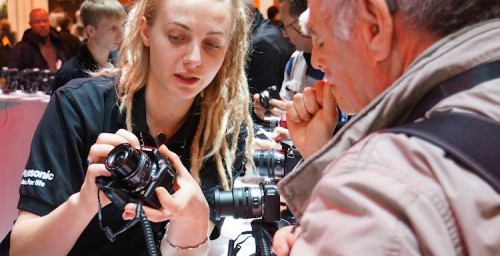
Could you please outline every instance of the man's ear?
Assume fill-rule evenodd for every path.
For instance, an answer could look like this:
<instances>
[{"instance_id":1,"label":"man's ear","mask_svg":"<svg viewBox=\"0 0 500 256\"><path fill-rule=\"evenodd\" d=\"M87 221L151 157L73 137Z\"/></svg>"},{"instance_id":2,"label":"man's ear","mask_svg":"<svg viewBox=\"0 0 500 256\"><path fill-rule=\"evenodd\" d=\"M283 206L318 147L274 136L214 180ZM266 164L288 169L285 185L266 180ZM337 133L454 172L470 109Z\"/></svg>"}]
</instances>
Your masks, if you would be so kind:
<instances>
[{"instance_id":1,"label":"man's ear","mask_svg":"<svg viewBox=\"0 0 500 256\"><path fill-rule=\"evenodd\" d=\"M89 37L93 37L95 33L96 29L91 25L87 25L86 27L85 25L85 31L88 36Z\"/></svg>"},{"instance_id":2,"label":"man's ear","mask_svg":"<svg viewBox=\"0 0 500 256\"><path fill-rule=\"evenodd\" d=\"M358 10L361 18L361 35L367 47L372 54L375 61L381 61L389 57L391 51L394 29L394 22L393 17L390 13L387 5L384 0L359 0Z\"/></svg>"},{"instance_id":3,"label":"man's ear","mask_svg":"<svg viewBox=\"0 0 500 256\"><path fill-rule=\"evenodd\" d=\"M140 21L140 33L143 43L146 47L149 47L150 45L150 33L149 26L148 26L146 18L143 16Z\"/></svg>"}]
</instances>

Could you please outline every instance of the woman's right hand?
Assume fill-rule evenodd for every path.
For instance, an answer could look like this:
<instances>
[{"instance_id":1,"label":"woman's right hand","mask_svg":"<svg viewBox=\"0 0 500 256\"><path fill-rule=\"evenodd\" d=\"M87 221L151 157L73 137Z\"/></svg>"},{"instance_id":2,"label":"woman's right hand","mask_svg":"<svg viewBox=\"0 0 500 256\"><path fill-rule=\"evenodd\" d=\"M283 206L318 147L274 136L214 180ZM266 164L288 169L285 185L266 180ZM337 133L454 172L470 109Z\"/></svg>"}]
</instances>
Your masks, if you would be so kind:
<instances>
[{"instance_id":1,"label":"woman's right hand","mask_svg":"<svg viewBox=\"0 0 500 256\"><path fill-rule=\"evenodd\" d=\"M95 213L98 207L97 194L98 188L96 184L96 178L100 176L109 176L112 174L105 168L104 163L110 151L120 144L124 143L128 143L137 149L140 145L138 138L132 133L124 129L120 129L115 133L102 133L99 135L95 144L91 146L88 157L91 162L88 167L86 177L79 193L76 194L76 198L74 198L82 207L82 209L87 209ZM106 205L111 201L100 191L100 197L102 205Z\"/></svg>"}]
</instances>

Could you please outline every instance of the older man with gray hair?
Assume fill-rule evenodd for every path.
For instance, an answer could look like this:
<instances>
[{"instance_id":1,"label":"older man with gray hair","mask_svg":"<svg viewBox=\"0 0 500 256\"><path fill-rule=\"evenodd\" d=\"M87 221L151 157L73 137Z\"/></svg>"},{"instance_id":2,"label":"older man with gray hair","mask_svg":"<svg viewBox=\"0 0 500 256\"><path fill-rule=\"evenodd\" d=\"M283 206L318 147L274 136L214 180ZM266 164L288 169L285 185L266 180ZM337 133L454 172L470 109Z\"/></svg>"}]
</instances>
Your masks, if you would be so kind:
<instances>
[{"instance_id":1,"label":"older man with gray hair","mask_svg":"<svg viewBox=\"0 0 500 256\"><path fill-rule=\"evenodd\" d=\"M307 88L287 105L287 124L293 141L306 160L279 183L280 192L300 224L298 229L285 228L278 231L274 237L273 250L279 255L414 255L500 255L500 202L498 168L493 158L483 158L477 152L487 153L499 151L500 92L500 2L496 0L352 0L309 0L311 14L307 24L313 40L312 64L324 71L329 82L313 88ZM331 139L338 105L345 113L356 113L355 117ZM445 144L436 143L427 137L400 132L402 125L437 135ZM466 152L463 158L451 151L457 148Z\"/></svg>"}]
</instances>

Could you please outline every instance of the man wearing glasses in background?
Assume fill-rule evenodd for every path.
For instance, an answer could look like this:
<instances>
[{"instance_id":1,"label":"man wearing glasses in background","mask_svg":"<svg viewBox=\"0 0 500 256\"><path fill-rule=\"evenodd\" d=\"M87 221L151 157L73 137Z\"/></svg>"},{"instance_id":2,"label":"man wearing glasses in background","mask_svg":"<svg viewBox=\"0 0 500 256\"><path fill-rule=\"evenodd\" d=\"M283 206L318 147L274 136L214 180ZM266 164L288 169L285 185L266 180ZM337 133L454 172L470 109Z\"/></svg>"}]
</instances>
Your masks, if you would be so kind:
<instances>
[{"instance_id":1,"label":"man wearing glasses in background","mask_svg":"<svg viewBox=\"0 0 500 256\"><path fill-rule=\"evenodd\" d=\"M260 102L258 93L253 95L254 103L254 114L263 121L266 114L280 116L286 114L285 109L286 101L290 101L296 93L300 93L307 87L312 87L319 80L323 80L324 76L323 72L314 68L311 63L312 39L302 31L300 26L299 17L307 8L307 0L283 0L280 4L280 10L282 22L280 26L283 36L289 40L296 50L292 55L287 63L284 72L284 77L280 92L281 99L270 99L269 103L272 107L269 109L264 108ZM305 19L307 19L307 14L305 13Z\"/></svg>"},{"instance_id":2,"label":"man wearing glasses in background","mask_svg":"<svg viewBox=\"0 0 500 256\"><path fill-rule=\"evenodd\" d=\"M500 1L493 0L309 0L310 15L307 26L313 41L312 62L315 67L324 71L329 84L307 88L287 105L287 125L292 139L305 161L278 183L281 195L300 224L298 228L286 227L279 230L273 239L273 252L281 255L500 255L500 191L495 182L469 165L450 156L450 152L419 136L409 136L404 133L388 132L384 129L402 125L427 124L452 117L467 122L444 122L443 132L456 133L455 140L463 140L472 137L483 142L472 143L472 150L490 149L498 158L498 129L487 135L480 130L461 132L480 123L498 126L500 119L500 61ZM357 114L331 139L336 122L337 104L343 112ZM438 96L438 100L418 111L421 101L429 103L427 95ZM478 70L480 74L488 74L487 79L465 79ZM456 93L447 90L461 84L465 82L465 86ZM494 165L498 173L498 159Z\"/></svg>"}]
</instances>

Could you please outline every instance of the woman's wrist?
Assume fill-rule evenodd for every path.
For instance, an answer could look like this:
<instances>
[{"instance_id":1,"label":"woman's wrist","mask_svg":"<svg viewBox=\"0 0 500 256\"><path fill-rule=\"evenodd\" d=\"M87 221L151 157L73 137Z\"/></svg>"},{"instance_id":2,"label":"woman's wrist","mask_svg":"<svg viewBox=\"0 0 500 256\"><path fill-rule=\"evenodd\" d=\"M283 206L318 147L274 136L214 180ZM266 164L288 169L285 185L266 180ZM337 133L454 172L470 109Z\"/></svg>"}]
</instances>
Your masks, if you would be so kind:
<instances>
[{"instance_id":1,"label":"woman's wrist","mask_svg":"<svg viewBox=\"0 0 500 256\"><path fill-rule=\"evenodd\" d=\"M171 247L176 250L195 250L200 248L206 244L208 244L209 239L208 235L205 235L203 240L198 243L192 243L192 245L178 245L170 241L168 234L169 228L169 224L171 223L168 223L166 227L165 235L164 235L163 239L167 245Z\"/></svg>"},{"instance_id":2,"label":"woman's wrist","mask_svg":"<svg viewBox=\"0 0 500 256\"><path fill-rule=\"evenodd\" d=\"M178 227L181 226L171 222L166 225L166 231L161 243L161 251L162 255L207 255L209 251L210 247L210 240L207 234L208 232L202 228L200 230L200 226L194 229L190 229L186 226ZM183 235L189 234L189 238ZM196 232L195 230L199 230L201 231Z\"/></svg>"},{"instance_id":3,"label":"woman's wrist","mask_svg":"<svg viewBox=\"0 0 500 256\"><path fill-rule=\"evenodd\" d=\"M164 237L166 237L170 243L178 247L190 247L195 246L202 243L208 235L208 216L204 221L190 222L191 223L175 221L170 221L166 227L165 233Z\"/></svg>"}]
</instances>

